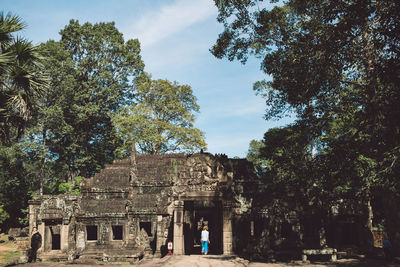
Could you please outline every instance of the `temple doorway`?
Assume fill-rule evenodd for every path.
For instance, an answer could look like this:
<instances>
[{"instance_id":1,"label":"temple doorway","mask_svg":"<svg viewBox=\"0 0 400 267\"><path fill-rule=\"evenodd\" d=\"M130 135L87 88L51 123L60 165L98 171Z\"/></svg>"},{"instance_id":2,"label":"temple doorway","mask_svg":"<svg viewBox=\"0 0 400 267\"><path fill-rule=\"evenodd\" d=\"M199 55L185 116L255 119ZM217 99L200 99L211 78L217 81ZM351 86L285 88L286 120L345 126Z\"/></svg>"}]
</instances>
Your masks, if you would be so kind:
<instances>
[{"instance_id":1,"label":"temple doorway","mask_svg":"<svg viewBox=\"0 0 400 267\"><path fill-rule=\"evenodd\" d=\"M222 238L223 231L222 224L222 206L221 201L205 200L197 200L193 201L184 201L184 241L185 253L186 255L195 254L201 254L201 247L200 236L203 227L207 225L209 229L210 242L209 247L209 254L222 254L223 251L222 246L223 245Z\"/></svg>"},{"instance_id":2,"label":"temple doorway","mask_svg":"<svg viewBox=\"0 0 400 267\"><path fill-rule=\"evenodd\" d=\"M44 249L45 251L54 250L60 250L61 248L61 220L48 220L46 221L45 222L44 243Z\"/></svg>"}]
</instances>

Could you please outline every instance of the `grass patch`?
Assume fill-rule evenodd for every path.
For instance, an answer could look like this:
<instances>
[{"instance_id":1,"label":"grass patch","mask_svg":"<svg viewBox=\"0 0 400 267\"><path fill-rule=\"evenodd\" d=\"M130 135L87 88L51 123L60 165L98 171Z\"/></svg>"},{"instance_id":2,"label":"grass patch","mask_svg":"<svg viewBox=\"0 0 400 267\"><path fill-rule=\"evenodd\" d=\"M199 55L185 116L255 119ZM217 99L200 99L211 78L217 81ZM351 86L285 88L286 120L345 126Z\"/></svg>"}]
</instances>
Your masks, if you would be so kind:
<instances>
[{"instance_id":1,"label":"grass patch","mask_svg":"<svg viewBox=\"0 0 400 267\"><path fill-rule=\"evenodd\" d=\"M48 259L46 259L45 262L59 262L59 260L58 259L50 258Z\"/></svg>"},{"instance_id":2,"label":"grass patch","mask_svg":"<svg viewBox=\"0 0 400 267\"><path fill-rule=\"evenodd\" d=\"M4 247L12 249L17 250L17 246L16 246L15 242L11 241L8 240L8 235L4 234L0 234L0 240L4 242L0 243L0 247Z\"/></svg>"},{"instance_id":3,"label":"grass patch","mask_svg":"<svg viewBox=\"0 0 400 267\"><path fill-rule=\"evenodd\" d=\"M10 263L11 262L19 258L21 255L16 246L15 242L11 241L8 240L8 235L4 234L0 234L0 240L4 242L0 242L0 264Z\"/></svg>"},{"instance_id":4,"label":"grass patch","mask_svg":"<svg viewBox=\"0 0 400 267\"><path fill-rule=\"evenodd\" d=\"M19 259L20 255L20 253L16 251L0 251L0 264L3 264L11 262L14 260L15 260Z\"/></svg>"}]
</instances>

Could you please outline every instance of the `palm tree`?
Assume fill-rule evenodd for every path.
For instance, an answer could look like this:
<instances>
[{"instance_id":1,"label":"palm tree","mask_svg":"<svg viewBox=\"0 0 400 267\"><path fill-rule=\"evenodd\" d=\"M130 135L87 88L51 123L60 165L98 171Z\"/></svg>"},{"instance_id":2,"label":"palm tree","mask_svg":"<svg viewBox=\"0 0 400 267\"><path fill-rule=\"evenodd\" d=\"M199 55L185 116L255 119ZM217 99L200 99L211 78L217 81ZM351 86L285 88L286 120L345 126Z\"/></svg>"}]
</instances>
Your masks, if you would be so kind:
<instances>
[{"instance_id":1,"label":"palm tree","mask_svg":"<svg viewBox=\"0 0 400 267\"><path fill-rule=\"evenodd\" d=\"M35 102L43 89L48 86L48 78L42 71L43 68L41 64L42 58L38 52L38 48L28 41L22 38L15 36L16 32L23 29L27 26L18 16L0 13L0 124L1 128L0 133L0 144L6 144L14 141L18 141L22 135L29 119L35 109Z\"/></svg>"}]
</instances>

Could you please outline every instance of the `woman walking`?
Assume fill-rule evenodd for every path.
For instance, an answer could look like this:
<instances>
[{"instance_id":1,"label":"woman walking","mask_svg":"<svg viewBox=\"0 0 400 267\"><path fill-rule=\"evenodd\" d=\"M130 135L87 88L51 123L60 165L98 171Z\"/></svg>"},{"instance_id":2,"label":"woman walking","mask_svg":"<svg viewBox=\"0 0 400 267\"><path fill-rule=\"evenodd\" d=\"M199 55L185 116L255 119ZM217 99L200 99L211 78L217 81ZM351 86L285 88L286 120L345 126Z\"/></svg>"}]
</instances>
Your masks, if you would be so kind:
<instances>
[{"instance_id":1,"label":"woman walking","mask_svg":"<svg viewBox=\"0 0 400 267\"><path fill-rule=\"evenodd\" d=\"M201 253L207 255L208 251L209 236L208 227L209 226L205 226L204 225L203 230L201 233L201 241L202 249Z\"/></svg>"}]
</instances>

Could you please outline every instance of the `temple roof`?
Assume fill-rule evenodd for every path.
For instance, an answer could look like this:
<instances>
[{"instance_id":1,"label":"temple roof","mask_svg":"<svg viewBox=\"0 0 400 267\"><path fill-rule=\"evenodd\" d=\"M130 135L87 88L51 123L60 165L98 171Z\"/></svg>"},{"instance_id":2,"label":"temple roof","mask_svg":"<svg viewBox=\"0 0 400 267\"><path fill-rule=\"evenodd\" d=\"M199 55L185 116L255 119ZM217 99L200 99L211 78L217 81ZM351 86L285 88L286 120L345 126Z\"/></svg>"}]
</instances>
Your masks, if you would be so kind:
<instances>
[{"instance_id":1,"label":"temple roof","mask_svg":"<svg viewBox=\"0 0 400 267\"><path fill-rule=\"evenodd\" d=\"M212 182L225 182L232 179L236 179L241 180L253 172L253 167L246 159L230 159L223 155L213 155L209 153L198 153L193 155L179 154L172 154L152 155L136 154L133 161L131 159L117 160L107 166L99 173L95 174L92 178L86 179L82 182L82 192L102 192L106 191L117 192L128 192L131 186L160 186L183 185Z\"/></svg>"}]
</instances>

